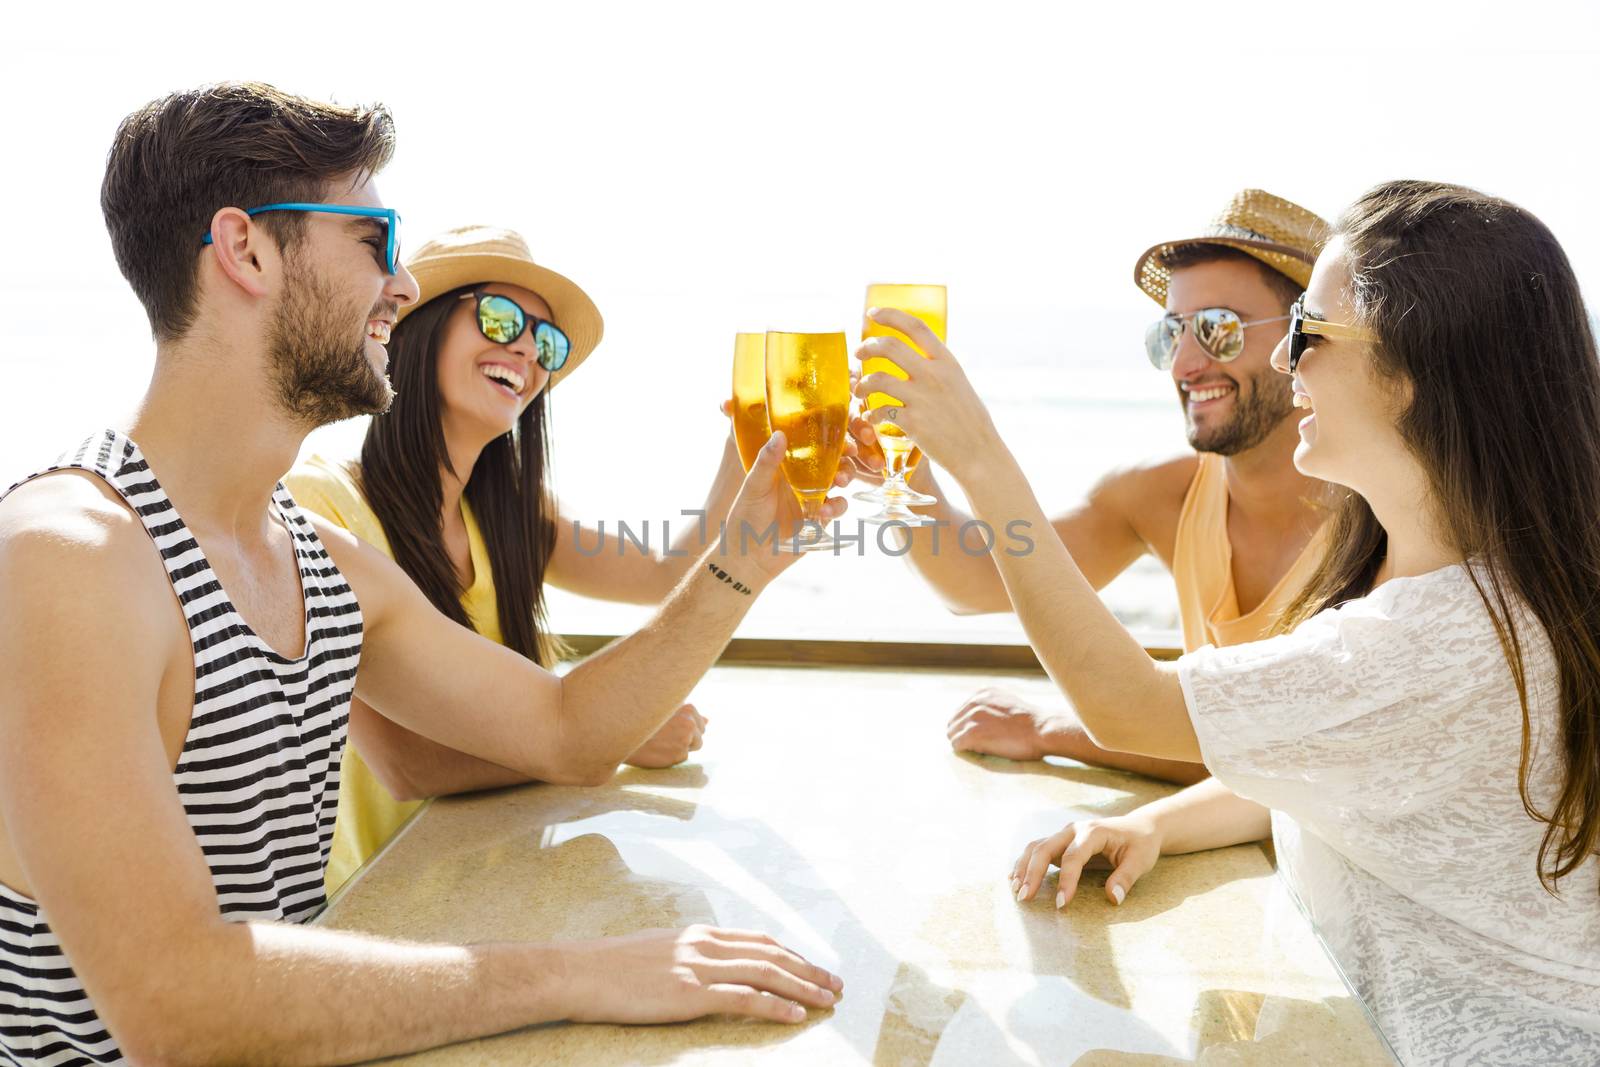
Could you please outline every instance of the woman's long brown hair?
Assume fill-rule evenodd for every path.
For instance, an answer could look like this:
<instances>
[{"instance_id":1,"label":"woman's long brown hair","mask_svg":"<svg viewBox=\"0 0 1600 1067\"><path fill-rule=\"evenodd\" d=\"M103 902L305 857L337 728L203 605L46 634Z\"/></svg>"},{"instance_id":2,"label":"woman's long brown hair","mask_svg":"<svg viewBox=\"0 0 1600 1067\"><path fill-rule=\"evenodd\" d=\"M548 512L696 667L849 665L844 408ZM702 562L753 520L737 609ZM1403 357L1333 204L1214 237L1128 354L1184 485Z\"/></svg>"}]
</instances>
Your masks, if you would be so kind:
<instances>
[{"instance_id":1,"label":"woman's long brown hair","mask_svg":"<svg viewBox=\"0 0 1600 1067\"><path fill-rule=\"evenodd\" d=\"M1534 216L1503 200L1457 186L1404 180L1375 187L1351 206L1335 228L1343 236L1357 321L1377 332L1372 361L1380 377L1410 386L1412 398L1399 423L1400 435L1430 481L1434 521L1460 551L1499 636L1522 706L1522 744L1518 781L1524 810L1546 826L1537 861L1538 878L1549 892L1600 849L1600 357L1575 275L1555 236ZM1335 486L1329 554L1282 620L1285 630L1319 611L1370 593L1387 548L1385 532L1361 496ZM1559 739L1563 771L1553 808L1541 812L1531 797L1528 780L1532 751L1527 677L1513 603L1525 606L1549 637L1559 675Z\"/></svg>"},{"instance_id":2,"label":"woman's long brown hair","mask_svg":"<svg viewBox=\"0 0 1600 1067\"><path fill-rule=\"evenodd\" d=\"M441 469L451 469L444 437L437 382L437 353L449 316L471 285L442 295L417 308L393 328L390 344L390 373L396 396L389 412L373 417L361 451L359 486L383 528L397 562L437 609L458 623L472 627L460 600L463 591L443 541ZM541 665L550 666L563 652L559 642L547 632L543 593L544 574L555 542L554 514L546 487L548 476L547 398L544 391L522 412L512 432L497 437L481 452L463 491L480 525L490 562L503 644Z\"/></svg>"}]
</instances>

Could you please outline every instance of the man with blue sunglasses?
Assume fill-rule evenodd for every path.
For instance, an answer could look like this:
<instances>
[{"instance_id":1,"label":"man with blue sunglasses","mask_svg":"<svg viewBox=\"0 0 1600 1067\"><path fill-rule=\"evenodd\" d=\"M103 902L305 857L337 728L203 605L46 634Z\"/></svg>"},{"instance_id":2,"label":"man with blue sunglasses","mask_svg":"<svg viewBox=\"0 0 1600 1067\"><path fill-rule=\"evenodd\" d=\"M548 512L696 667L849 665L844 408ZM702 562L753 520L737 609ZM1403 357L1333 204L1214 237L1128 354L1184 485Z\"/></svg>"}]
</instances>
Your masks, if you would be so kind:
<instances>
[{"instance_id":1,"label":"man with blue sunglasses","mask_svg":"<svg viewBox=\"0 0 1600 1067\"><path fill-rule=\"evenodd\" d=\"M666 1022L725 1012L794 1023L836 1002L840 980L762 935L697 927L570 944L416 945L300 925L320 910L348 709L354 693L384 716L441 744L548 782L597 783L676 711L758 596L797 556L713 546L644 631L558 676L445 618L383 554L299 508L280 483L310 429L389 404L385 345L400 308L417 300L417 282L398 260L398 216L382 203L372 179L394 150L387 112L314 103L261 85L220 85L159 99L123 121L108 160L101 201L119 265L146 309L157 344L153 380L134 413L0 495L0 935L0 1059L9 1062L348 1062L388 1056L548 1021ZM780 477L781 434L763 450L728 515L728 529L794 526L799 510Z\"/></svg>"}]
</instances>

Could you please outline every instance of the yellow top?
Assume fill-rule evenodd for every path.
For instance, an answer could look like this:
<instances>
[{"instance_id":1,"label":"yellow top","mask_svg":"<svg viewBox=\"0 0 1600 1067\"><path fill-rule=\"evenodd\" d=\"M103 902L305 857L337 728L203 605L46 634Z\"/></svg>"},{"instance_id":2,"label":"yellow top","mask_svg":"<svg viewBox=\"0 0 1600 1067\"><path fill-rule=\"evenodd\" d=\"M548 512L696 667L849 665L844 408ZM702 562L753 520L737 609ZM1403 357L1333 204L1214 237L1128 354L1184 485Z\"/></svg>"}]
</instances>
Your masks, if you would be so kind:
<instances>
[{"instance_id":1,"label":"yellow top","mask_svg":"<svg viewBox=\"0 0 1600 1067\"><path fill-rule=\"evenodd\" d=\"M1311 538L1304 550L1260 604L1241 616L1233 579L1231 544L1227 535L1228 495L1223 457L1202 452L1197 471L1185 497L1176 536L1172 569L1178 595L1185 650L1191 652L1206 645L1225 646L1261 640L1269 635L1272 625L1298 594L1321 560L1326 525Z\"/></svg>"},{"instance_id":2,"label":"yellow top","mask_svg":"<svg viewBox=\"0 0 1600 1067\"><path fill-rule=\"evenodd\" d=\"M343 754L337 817L325 884L330 896L369 858L374 855L421 805L418 801L396 801L351 745L347 744ZM316 456L291 471L284 481L297 504L317 513L393 558L393 553L377 517L366 502L348 468ZM463 498L461 506L468 537L475 579L460 601L476 631L497 643L504 643L498 622L497 605L487 550L473 512Z\"/></svg>"}]
</instances>

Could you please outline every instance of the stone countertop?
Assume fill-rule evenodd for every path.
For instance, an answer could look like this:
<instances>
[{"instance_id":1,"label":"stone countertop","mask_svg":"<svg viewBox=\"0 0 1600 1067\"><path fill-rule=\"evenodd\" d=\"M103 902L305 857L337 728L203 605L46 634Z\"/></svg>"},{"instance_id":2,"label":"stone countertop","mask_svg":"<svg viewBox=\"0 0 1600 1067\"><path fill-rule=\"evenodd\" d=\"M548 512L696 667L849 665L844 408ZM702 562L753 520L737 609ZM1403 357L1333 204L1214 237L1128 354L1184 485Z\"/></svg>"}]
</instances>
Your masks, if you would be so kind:
<instances>
[{"instance_id":1,"label":"stone countertop","mask_svg":"<svg viewBox=\"0 0 1600 1067\"><path fill-rule=\"evenodd\" d=\"M1027 1063L1089 1067L1201 1064L1392 1064L1385 1046L1256 844L1161 860L1116 908L1103 895L1104 872L1090 872L1064 912L1054 909L1054 874L1034 902L1017 904L1006 883L1022 845L1076 818L1121 814L1173 789L1137 776L1057 760L1024 764L952 753L943 730L949 716L978 685L1000 682L1038 704L1060 703L1047 679L954 673L749 667L713 669L692 697L709 720L704 747L685 764L662 772L627 768L601 789L533 786L435 801L347 885L317 922L411 941L575 940L695 922L761 930L845 978L840 1005L793 1027L720 1017L667 1026L549 1025L443 1048L408 1058L425 1064L721 1064L746 1063L915 1065Z\"/></svg>"}]
</instances>

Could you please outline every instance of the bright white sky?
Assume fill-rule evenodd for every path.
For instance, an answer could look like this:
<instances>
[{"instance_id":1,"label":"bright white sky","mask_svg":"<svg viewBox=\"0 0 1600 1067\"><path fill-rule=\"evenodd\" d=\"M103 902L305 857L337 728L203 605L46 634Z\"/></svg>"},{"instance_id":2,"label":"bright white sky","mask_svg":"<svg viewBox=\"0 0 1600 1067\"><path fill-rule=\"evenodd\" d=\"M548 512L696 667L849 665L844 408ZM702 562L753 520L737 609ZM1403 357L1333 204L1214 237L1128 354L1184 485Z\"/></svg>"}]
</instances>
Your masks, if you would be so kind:
<instances>
[{"instance_id":1,"label":"bright white sky","mask_svg":"<svg viewBox=\"0 0 1600 1067\"><path fill-rule=\"evenodd\" d=\"M557 485L578 506L637 515L698 497L726 428L714 417L738 328L857 328L863 284L873 280L942 281L951 286L951 343L971 368L993 363L1050 367L1052 392L1100 394L1106 366L1128 367L1124 394L1165 399L1171 388L1142 365L1138 328L1154 308L1130 283L1133 257L1154 241L1194 232L1241 186L1262 186L1331 216L1369 184L1400 175L1458 181L1512 198L1540 215L1563 240L1592 296L1600 280L1596 201L1600 17L1591 3L1147 3L1131 5L822 2L799 4L440 4L395 18L379 4L142 4L97 14L30 4L9 16L0 51L1 212L9 255L0 258L0 482L116 414L142 389L151 360L142 314L115 270L97 203L104 156L118 119L154 96L207 81L248 77L341 102L386 102L397 118L400 150L379 188L404 215L407 246L468 220L507 223L526 233L537 257L586 286L607 316L606 343L559 397ZM647 432L666 423L690 466L665 475Z\"/></svg>"}]
</instances>

